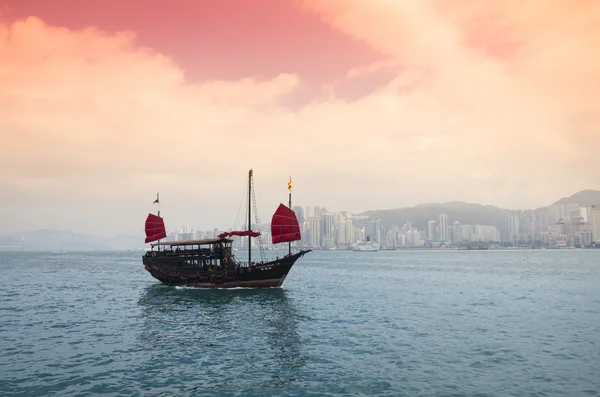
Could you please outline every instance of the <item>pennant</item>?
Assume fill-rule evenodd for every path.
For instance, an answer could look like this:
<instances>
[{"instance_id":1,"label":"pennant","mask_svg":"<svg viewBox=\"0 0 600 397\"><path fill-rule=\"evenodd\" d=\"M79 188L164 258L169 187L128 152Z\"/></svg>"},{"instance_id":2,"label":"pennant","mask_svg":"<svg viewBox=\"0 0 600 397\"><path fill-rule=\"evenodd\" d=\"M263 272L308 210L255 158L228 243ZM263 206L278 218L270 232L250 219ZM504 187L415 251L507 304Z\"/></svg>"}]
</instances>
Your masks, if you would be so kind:
<instances>
[{"instance_id":1,"label":"pennant","mask_svg":"<svg viewBox=\"0 0 600 397\"><path fill-rule=\"evenodd\" d=\"M290 175L290 179L288 183L288 190L292 190L292 179Z\"/></svg>"},{"instance_id":2,"label":"pennant","mask_svg":"<svg viewBox=\"0 0 600 397\"><path fill-rule=\"evenodd\" d=\"M155 201L152 203L159 203L159 193L157 193L157 197Z\"/></svg>"}]
</instances>

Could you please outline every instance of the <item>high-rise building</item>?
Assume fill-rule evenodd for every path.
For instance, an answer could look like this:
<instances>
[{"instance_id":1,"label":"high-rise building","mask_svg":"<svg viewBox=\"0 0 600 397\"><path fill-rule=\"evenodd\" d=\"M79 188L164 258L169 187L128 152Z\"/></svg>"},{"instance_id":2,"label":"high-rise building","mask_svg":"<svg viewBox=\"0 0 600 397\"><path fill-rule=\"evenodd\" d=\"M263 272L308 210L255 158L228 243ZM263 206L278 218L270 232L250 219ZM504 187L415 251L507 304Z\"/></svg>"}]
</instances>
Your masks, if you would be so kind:
<instances>
[{"instance_id":1,"label":"high-rise building","mask_svg":"<svg viewBox=\"0 0 600 397\"><path fill-rule=\"evenodd\" d=\"M587 231L584 231L580 233L580 244L583 246L587 246L591 244L592 242L592 233Z\"/></svg>"},{"instance_id":2,"label":"high-rise building","mask_svg":"<svg viewBox=\"0 0 600 397\"><path fill-rule=\"evenodd\" d=\"M321 219L319 218L313 217L310 221L310 235L311 237L310 246L315 247L320 247L321 245Z\"/></svg>"},{"instance_id":3,"label":"high-rise building","mask_svg":"<svg viewBox=\"0 0 600 397\"><path fill-rule=\"evenodd\" d=\"M565 210L564 205L553 205L550 209L550 224L552 224L558 222L565 217Z\"/></svg>"},{"instance_id":4,"label":"high-rise building","mask_svg":"<svg viewBox=\"0 0 600 397\"><path fill-rule=\"evenodd\" d=\"M461 242L462 240L461 230L461 226L460 222L456 221L454 223L453 221L452 234L452 242L456 244Z\"/></svg>"},{"instance_id":5,"label":"high-rise building","mask_svg":"<svg viewBox=\"0 0 600 397\"><path fill-rule=\"evenodd\" d=\"M474 234L473 231L473 226L471 225L460 225L460 232L462 241L466 241L468 242L473 241Z\"/></svg>"},{"instance_id":6,"label":"high-rise building","mask_svg":"<svg viewBox=\"0 0 600 397\"><path fill-rule=\"evenodd\" d=\"M428 223L428 227L427 236L430 241L437 241L437 232L436 234L437 228L437 224L435 220L429 220Z\"/></svg>"},{"instance_id":7,"label":"high-rise building","mask_svg":"<svg viewBox=\"0 0 600 397\"><path fill-rule=\"evenodd\" d=\"M355 228L354 231L354 241L365 241L365 236L364 227L362 228Z\"/></svg>"},{"instance_id":8,"label":"high-rise building","mask_svg":"<svg viewBox=\"0 0 600 397\"><path fill-rule=\"evenodd\" d=\"M342 219L338 225L337 234L337 238L338 244L353 244L353 232L352 227L353 229L352 220L350 219Z\"/></svg>"},{"instance_id":9,"label":"high-rise building","mask_svg":"<svg viewBox=\"0 0 600 397\"><path fill-rule=\"evenodd\" d=\"M369 237L369 240L373 241L376 240L377 232L377 226L376 222L371 220L371 221L366 222L365 227L365 237Z\"/></svg>"},{"instance_id":10,"label":"high-rise building","mask_svg":"<svg viewBox=\"0 0 600 397\"><path fill-rule=\"evenodd\" d=\"M314 208L314 215L312 215L316 218L321 219L321 216L323 212L321 208L322 207L316 206Z\"/></svg>"},{"instance_id":11,"label":"high-rise building","mask_svg":"<svg viewBox=\"0 0 600 397\"><path fill-rule=\"evenodd\" d=\"M334 228L334 219L333 214L329 213L324 213L321 217L322 222L321 224L322 230L321 232L322 238L330 238L332 235Z\"/></svg>"},{"instance_id":12,"label":"high-rise building","mask_svg":"<svg viewBox=\"0 0 600 397\"><path fill-rule=\"evenodd\" d=\"M485 225L475 225L473 232L474 235L473 240L476 241L482 241L484 242L493 241L497 242L500 241L500 233L496 227Z\"/></svg>"},{"instance_id":13,"label":"high-rise building","mask_svg":"<svg viewBox=\"0 0 600 397\"><path fill-rule=\"evenodd\" d=\"M301 206L293 206L293 210L295 213L299 223L301 224L303 223L305 219L304 214L304 208Z\"/></svg>"},{"instance_id":14,"label":"high-rise building","mask_svg":"<svg viewBox=\"0 0 600 397\"><path fill-rule=\"evenodd\" d=\"M539 223L537 219L535 217L534 219L530 221L529 231L532 240L535 241L537 238L539 234Z\"/></svg>"},{"instance_id":15,"label":"high-rise building","mask_svg":"<svg viewBox=\"0 0 600 397\"><path fill-rule=\"evenodd\" d=\"M345 222L346 242L347 242L351 244L355 242L356 240L354 234L354 227L351 219L345 219L344 224Z\"/></svg>"},{"instance_id":16,"label":"high-rise building","mask_svg":"<svg viewBox=\"0 0 600 397\"><path fill-rule=\"evenodd\" d=\"M578 210L579 212L578 216L582 218L583 218L583 222L588 222L588 208L584 207L580 207Z\"/></svg>"},{"instance_id":17,"label":"high-rise building","mask_svg":"<svg viewBox=\"0 0 600 397\"><path fill-rule=\"evenodd\" d=\"M598 204L591 207L590 216L592 223L592 238L596 243L600 243L600 204Z\"/></svg>"},{"instance_id":18,"label":"high-rise building","mask_svg":"<svg viewBox=\"0 0 600 397\"><path fill-rule=\"evenodd\" d=\"M420 234L416 228L413 228L408 231L407 236L407 243L408 245L417 246L421 245Z\"/></svg>"},{"instance_id":19,"label":"high-rise building","mask_svg":"<svg viewBox=\"0 0 600 397\"><path fill-rule=\"evenodd\" d=\"M306 206L306 210L305 215L306 220L308 220L314 217L314 211L312 206Z\"/></svg>"},{"instance_id":20,"label":"high-rise building","mask_svg":"<svg viewBox=\"0 0 600 397\"><path fill-rule=\"evenodd\" d=\"M438 217L439 228L440 234L440 242L444 242L449 240L448 235L448 219L447 214L443 213L441 213Z\"/></svg>"},{"instance_id":21,"label":"high-rise building","mask_svg":"<svg viewBox=\"0 0 600 397\"><path fill-rule=\"evenodd\" d=\"M512 213L508 218L508 224L509 240L512 242L517 242L519 239L519 215L516 213Z\"/></svg>"},{"instance_id":22,"label":"high-rise building","mask_svg":"<svg viewBox=\"0 0 600 397\"><path fill-rule=\"evenodd\" d=\"M340 221L341 223L342 218L340 214L338 213L333 213L333 221L334 229L337 229L339 226Z\"/></svg>"},{"instance_id":23,"label":"high-rise building","mask_svg":"<svg viewBox=\"0 0 600 397\"><path fill-rule=\"evenodd\" d=\"M341 221L339 224L337 232L338 232L337 240L338 244L348 243L348 241L346 239L346 225L345 221Z\"/></svg>"}]
</instances>

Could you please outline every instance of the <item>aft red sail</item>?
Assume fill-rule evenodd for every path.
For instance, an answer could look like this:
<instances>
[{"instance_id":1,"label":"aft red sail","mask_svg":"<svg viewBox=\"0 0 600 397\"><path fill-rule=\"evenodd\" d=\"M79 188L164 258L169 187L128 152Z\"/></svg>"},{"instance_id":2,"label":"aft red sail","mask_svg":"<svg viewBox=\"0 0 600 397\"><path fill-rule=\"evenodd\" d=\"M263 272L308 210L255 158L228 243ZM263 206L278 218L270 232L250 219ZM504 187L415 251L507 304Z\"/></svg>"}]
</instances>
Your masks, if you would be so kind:
<instances>
[{"instance_id":1,"label":"aft red sail","mask_svg":"<svg viewBox=\"0 0 600 397\"><path fill-rule=\"evenodd\" d=\"M145 230L146 236L145 243L147 243L161 239L165 238L167 237L164 223L163 218L153 214L148 214L145 224Z\"/></svg>"},{"instance_id":2,"label":"aft red sail","mask_svg":"<svg viewBox=\"0 0 600 397\"><path fill-rule=\"evenodd\" d=\"M229 232L225 232L218 235L219 238L222 238L234 236L240 236L244 237L248 236L252 237L256 237L260 236L260 232L250 231L233 231Z\"/></svg>"},{"instance_id":3,"label":"aft red sail","mask_svg":"<svg viewBox=\"0 0 600 397\"><path fill-rule=\"evenodd\" d=\"M295 213L290 209L281 203L272 217L271 226L272 242L274 244L301 240L300 228Z\"/></svg>"}]
</instances>

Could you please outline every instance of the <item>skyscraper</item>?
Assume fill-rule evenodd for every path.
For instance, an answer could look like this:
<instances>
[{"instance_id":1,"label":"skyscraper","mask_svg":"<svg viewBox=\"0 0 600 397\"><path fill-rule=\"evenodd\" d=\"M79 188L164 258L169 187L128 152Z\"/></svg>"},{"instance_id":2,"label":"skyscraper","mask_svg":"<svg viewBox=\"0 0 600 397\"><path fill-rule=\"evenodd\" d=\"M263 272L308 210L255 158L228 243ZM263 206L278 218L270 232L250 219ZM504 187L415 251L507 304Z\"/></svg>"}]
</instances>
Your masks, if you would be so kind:
<instances>
[{"instance_id":1,"label":"skyscraper","mask_svg":"<svg viewBox=\"0 0 600 397\"><path fill-rule=\"evenodd\" d=\"M447 214L443 213L441 213L438 217L439 228L440 234L440 241L444 242L449 240L448 239L448 219Z\"/></svg>"},{"instance_id":2,"label":"skyscraper","mask_svg":"<svg viewBox=\"0 0 600 397\"><path fill-rule=\"evenodd\" d=\"M352 221L352 219L347 219L343 222L346 224L345 228L346 234L346 241L350 244L354 243L356 240L354 236L354 227Z\"/></svg>"},{"instance_id":3,"label":"skyscraper","mask_svg":"<svg viewBox=\"0 0 600 397\"><path fill-rule=\"evenodd\" d=\"M338 244L345 243L349 242L346 239L346 225L345 221L341 221L339 224L338 230L338 234L337 239Z\"/></svg>"},{"instance_id":4,"label":"skyscraper","mask_svg":"<svg viewBox=\"0 0 600 397\"><path fill-rule=\"evenodd\" d=\"M456 244L462 242L461 226L460 222L456 221L453 223L452 234L452 242Z\"/></svg>"},{"instance_id":5,"label":"skyscraper","mask_svg":"<svg viewBox=\"0 0 600 397\"><path fill-rule=\"evenodd\" d=\"M580 207L578 210L579 214L578 213L579 217L583 218L583 222L588 222L588 208L584 207Z\"/></svg>"},{"instance_id":6,"label":"skyscraper","mask_svg":"<svg viewBox=\"0 0 600 397\"><path fill-rule=\"evenodd\" d=\"M305 215L306 220L310 220L313 216L314 218L314 211L312 206L306 206L306 210Z\"/></svg>"},{"instance_id":7,"label":"skyscraper","mask_svg":"<svg viewBox=\"0 0 600 397\"><path fill-rule=\"evenodd\" d=\"M322 224L322 237L328 238L332 235L334 223L333 222L333 214L329 213L323 213L321 217L322 221L321 226Z\"/></svg>"},{"instance_id":8,"label":"skyscraper","mask_svg":"<svg viewBox=\"0 0 600 397\"><path fill-rule=\"evenodd\" d=\"M321 219L319 218L313 217L310 221L310 231L311 231L310 235L311 239L310 244L313 247L320 247L321 245Z\"/></svg>"},{"instance_id":9,"label":"skyscraper","mask_svg":"<svg viewBox=\"0 0 600 397\"><path fill-rule=\"evenodd\" d=\"M431 241L437 241L437 235L436 231L437 227L437 224L435 220L429 220L428 223L428 239Z\"/></svg>"},{"instance_id":10,"label":"skyscraper","mask_svg":"<svg viewBox=\"0 0 600 397\"><path fill-rule=\"evenodd\" d=\"M313 216L316 218L321 219L322 214L325 212L321 207L317 206L314 207L314 212Z\"/></svg>"},{"instance_id":11,"label":"skyscraper","mask_svg":"<svg viewBox=\"0 0 600 397\"><path fill-rule=\"evenodd\" d=\"M508 218L508 224L509 240L512 242L517 242L519 239L519 215L515 213L512 213Z\"/></svg>"},{"instance_id":12,"label":"skyscraper","mask_svg":"<svg viewBox=\"0 0 600 397\"><path fill-rule=\"evenodd\" d=\"M598 204L593 206L592 205L590 217L592 222L592 238L596 243L600 243L600 204Z\"/></svg>"},{"instance_id":13,"label":"skyscraper","mask_svg":"<svg viewBox=\"0 0 600 397\"><path fill-rule=\"evenodd\" d=\"M301 224L305 221L304 212L304 208L301 206L293 206L293 210L295 213L299 223Z\"/></svg>"},{"instance_id":14,"label":"skyscraper","mask_svg":"<svg viewBox=\"0 0 600 397\"><path fill-rule=\"evenodd\" d=\"M333 247L335 244L334 223L334 215L331 213L323 213L321 217L321 246L326 247Z\"/></svg>"}]
</instances>

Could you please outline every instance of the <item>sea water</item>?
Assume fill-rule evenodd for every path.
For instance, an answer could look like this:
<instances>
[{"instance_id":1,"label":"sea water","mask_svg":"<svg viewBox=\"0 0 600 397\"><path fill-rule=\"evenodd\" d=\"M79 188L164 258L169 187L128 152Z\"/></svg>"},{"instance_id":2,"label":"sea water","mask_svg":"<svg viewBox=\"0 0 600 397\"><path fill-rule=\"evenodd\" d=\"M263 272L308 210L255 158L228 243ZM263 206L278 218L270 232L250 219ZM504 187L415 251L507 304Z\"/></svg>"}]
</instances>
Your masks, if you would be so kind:
<instances>
[{"instance_id":1,"label":"sea water","mask_svg":"<svg viewBox=\"0 0 600 397\"><path fill-rule=\"evenodd\" d=\"M311 252L298 261L280 289L204 290L163 286L144 270L140 252L74 252L62 253L0 252L0 396L82 396L96 394L134 396L336 396L341 395L432 396L600 396L600 250L422 251L363 252L329 251Z\"/></svg>"}]
</instances>

